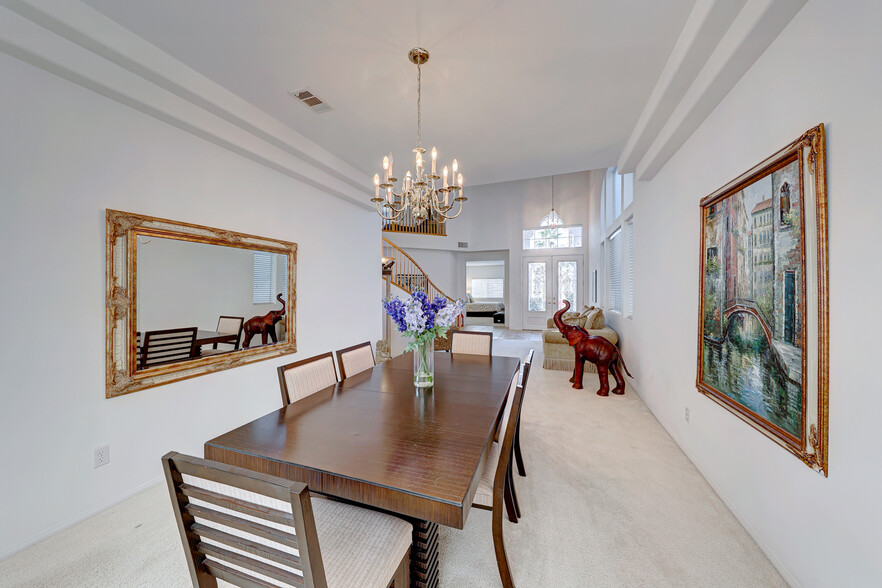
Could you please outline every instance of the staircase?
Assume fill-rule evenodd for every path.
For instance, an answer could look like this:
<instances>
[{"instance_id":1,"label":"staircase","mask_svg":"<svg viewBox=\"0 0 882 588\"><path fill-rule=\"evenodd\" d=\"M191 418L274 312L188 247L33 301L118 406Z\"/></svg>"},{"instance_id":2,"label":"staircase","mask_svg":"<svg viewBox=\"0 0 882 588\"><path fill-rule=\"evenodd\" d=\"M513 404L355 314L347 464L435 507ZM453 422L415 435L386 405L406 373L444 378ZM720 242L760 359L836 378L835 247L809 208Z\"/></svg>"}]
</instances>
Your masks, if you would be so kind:
<instances>
[{"instance_id":1,"label":"staircase","mask_svg":"<svg viewBox=\"0 0 882 588\"><path fill-rule=\"evenodd\" d=\"M391 283L410 294L417 290L422 290L432 299L441 296L452 302L452 298L438 288L429 278L417 262L410 257L406 252L384 237L383 239L382 254L384 261L395 260L391 268Z\"/></svg>"}]
</instances>

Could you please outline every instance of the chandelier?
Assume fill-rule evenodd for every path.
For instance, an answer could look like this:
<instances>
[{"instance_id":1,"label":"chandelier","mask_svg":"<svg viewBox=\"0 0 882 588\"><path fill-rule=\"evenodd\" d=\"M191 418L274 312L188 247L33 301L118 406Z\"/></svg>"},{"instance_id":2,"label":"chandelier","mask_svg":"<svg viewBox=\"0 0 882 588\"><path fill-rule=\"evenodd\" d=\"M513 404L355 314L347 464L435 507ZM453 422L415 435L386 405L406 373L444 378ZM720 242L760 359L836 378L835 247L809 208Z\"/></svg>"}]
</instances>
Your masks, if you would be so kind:
<instances>
[{"instance_id":1,"label":"chandelier","mask_svg":"<svg viewBox=\"0 0 882 588\"><path fill-rule=\"evenodd\" d=\"M371 201L376 204L378 213L384 220L395 221L408 210L413 221L420 222L429 219L442 223L461 214L464 201L468 200L463 195L463 178L459 170L458 161L454 159L449 169L445 166L440 177L437 173L437 150L433 147L431 151L431 166L429 171L423 156L426 152L421 143L421 65L429 60L429 52L422 48L414 48L408 54L409 60L417 66L417 142L414 151L415 174L408 170L400 185L400 192L396 192L396 184L399 180L394 176L392 153L383 158L383 179L376 173L374 177L375 194ZM455 203L459 203L458 210L454 213ZM443 180L440 187L435 184L439 180ZM381 190L385 191L385 196L380 196Z\"/></svg>"}]
</instances>

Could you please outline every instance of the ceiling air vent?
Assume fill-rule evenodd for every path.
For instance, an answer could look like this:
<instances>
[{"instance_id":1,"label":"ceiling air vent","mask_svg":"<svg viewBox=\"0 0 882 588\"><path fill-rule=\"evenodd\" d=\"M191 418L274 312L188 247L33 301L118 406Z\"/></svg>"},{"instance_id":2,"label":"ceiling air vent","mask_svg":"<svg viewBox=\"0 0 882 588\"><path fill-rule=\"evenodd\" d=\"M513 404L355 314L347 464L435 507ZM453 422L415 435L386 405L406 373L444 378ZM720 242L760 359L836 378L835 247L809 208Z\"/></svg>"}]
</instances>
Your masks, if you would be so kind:
<instances>
[{"instance_id":1,"label":"ceiling air vent","mask_svg":"<svg viewBox=\"0 0 882 588\"><path fill-rule=\"evenodd\" d=\"M332 107L318 97L311 91L306 89L288 93L309 108L313 112L317 114L323 113L332 110Z\"/></svg>"},{"instance_id":2,"label":"ceiling air vent","mask_svg":"<svg viewBox=\"0 0 882 588\"><path fill-rule=\"evenodd\" d=\"M458 248L468 248L468 242L458 242Z\"/></svg>"}]
</instances>

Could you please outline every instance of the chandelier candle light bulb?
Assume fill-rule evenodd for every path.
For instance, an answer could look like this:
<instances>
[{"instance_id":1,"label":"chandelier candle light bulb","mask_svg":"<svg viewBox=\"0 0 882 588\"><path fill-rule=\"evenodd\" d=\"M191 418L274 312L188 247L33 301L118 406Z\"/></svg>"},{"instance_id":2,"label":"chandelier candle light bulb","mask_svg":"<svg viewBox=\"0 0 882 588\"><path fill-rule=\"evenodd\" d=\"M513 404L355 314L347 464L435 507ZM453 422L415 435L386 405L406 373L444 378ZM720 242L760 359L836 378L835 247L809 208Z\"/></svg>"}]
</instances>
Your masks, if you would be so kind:
<instances>
[{"instance_id":1,"label":"chandelier candle light bulb","mask_svg":"<svg viewBox=\"0 0 882 588\"><path fill-rule=\"evenodd\" d=\"M437 174L437 164L438 150L433 146L431 150L431 172L427 173L425 158L426 149L422 147L421 134L421 66L429 60L429 52L421 48L414 48L408 53L409 60L417 66L417 141L414 150L415 175L408 170L402 180L400 193L395 191L397 179L394 175L392 153L383 158L384 181L379 184L379 175L374 175L375 197L371 200L376 203L378 214L386 221L396 221L409 209L409 216L402 219L405 224L413 221L420 222L427 220L443 223L460 215L463 209L463 203L467 200L462 191L462 175L459 171L458 161L454 159L452 163L452 176L446 165L443 170L443 184L441 188L436 187L436 181L442 179ZM450 203L451 196L460 205L454 215ZM379 188L386 189L386 200L379 197Z\"/></svg>"}]
</instances>

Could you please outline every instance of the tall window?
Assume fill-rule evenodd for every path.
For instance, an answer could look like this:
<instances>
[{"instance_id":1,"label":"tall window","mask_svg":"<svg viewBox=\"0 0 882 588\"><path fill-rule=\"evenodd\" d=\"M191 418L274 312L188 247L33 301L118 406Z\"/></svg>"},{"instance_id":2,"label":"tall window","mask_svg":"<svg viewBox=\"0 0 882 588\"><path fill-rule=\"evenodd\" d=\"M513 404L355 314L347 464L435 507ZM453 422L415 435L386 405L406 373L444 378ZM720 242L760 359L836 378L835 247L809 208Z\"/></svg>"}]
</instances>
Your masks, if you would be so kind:
<instances>
[{"instance_id":1,"label":"tall window","mask_svg":"<svg viewBox=\"0 0 882 588\"><path fill-rule=\"evenodd\" d=\"M621 228L612 234L608 239L607 256L607 268L608 284L607 301L609 309L618 312L622 312L622 247Z\"/></svg>"},{"instance_id":2,"label":"tall window","mask_svg":"<svg viewBox=\"0 0 882 588\"><path fill-rule=\"evenodd\" d=\"M629 211L633 202L634 179L633 174L619 174L617 168L609 168L605 174L601 197L601 208L600 215L604 238L601 244L602 257L604 261L605 295L605 305L608 310L632 317L634 308L634 233L633 214Z\"/></svg>"},{"instance_id":3,"label":"tall window","mask_svg":"<svg viewBox=\"0 0 882 588\"><path fill-rule=\"evenodd\" d=\"M634 303L634 225L632 216L625 222L624 229L625 230L623 279L623 314L629 317L633 315Z\"/></svg>"}]
</instances>

